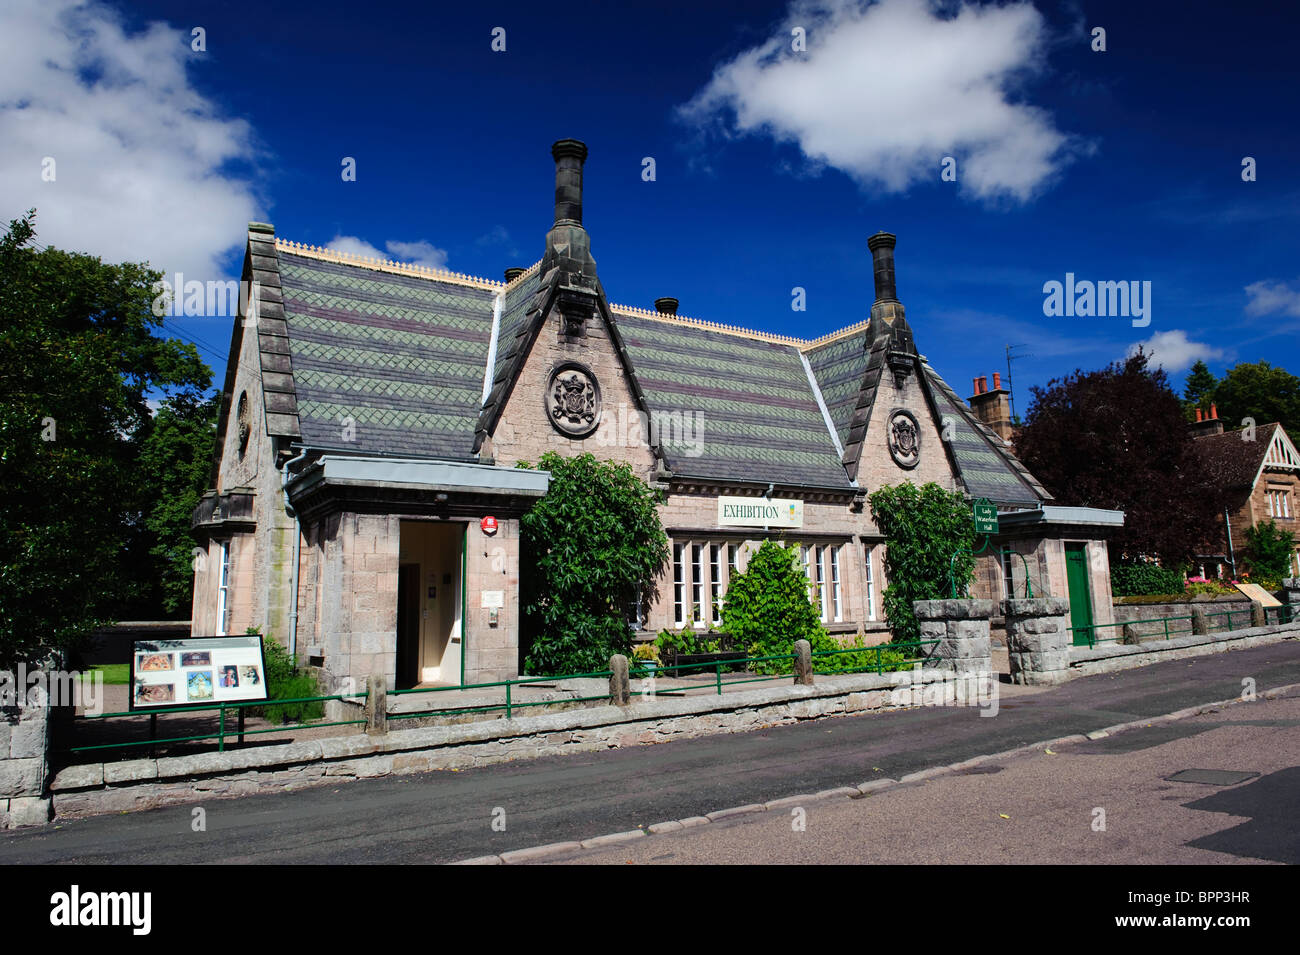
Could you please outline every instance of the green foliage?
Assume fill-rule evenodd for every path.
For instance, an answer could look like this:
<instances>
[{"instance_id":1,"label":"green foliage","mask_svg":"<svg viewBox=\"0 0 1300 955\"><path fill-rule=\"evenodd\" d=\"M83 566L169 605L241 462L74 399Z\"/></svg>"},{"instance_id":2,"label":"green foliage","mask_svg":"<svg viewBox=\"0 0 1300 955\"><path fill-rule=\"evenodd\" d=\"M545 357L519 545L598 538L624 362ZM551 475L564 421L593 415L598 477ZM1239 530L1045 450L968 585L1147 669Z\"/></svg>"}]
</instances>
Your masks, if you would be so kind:
<instances>
[{"instance_id":1,"label":"green foliage","mask_svg":"<svg viewBox=\"0 0 1300 955\"><path fill-rule=\"evenodd\" d=\"M722 630L752 657L758 657L793 653L793 644L800 639L807 639L814 649L829 649L826 642L830 639L820 621L818 609L810 602L808 580L797 564L799 551L794 547L785 548L768 538L751 557L745 572L731 578L722 612ZM759 673L791 672L792 661L778 661L753 664L750 668Z\"/></svg>"},{"instance_id":2,"label":"green foliage","mask_svg":"<svg viewBox=\"0 0 1300 955\"><path fill-rule=\"evenodd\" d=\"M1255 363L1239 363L1228 370L1215 388L1212 398L1217 402L1219 414L1229 428L1240 427L1244 418L1251 417L1258 426L1278 421L1293 439L1300 431L1300 378L1279 367L1271 366L1266 360Z\"/></svg>"},{"instance_id":3,"label":"green foliage","mask_svg":"<svg viewBox=\"0 0 1300 955\"><path fill-rule=\"evenodd\" d=\"M869 497L872 515L886 542L885 567L889 583L883 594L883 605L895 642L908 642L920 639L920 627L913 610L913 603L918 600L940 599L951 596L950 573L955 580L959 593L964 593L974 574L975 560L972 552L975 538L971 506L957 493L947 491L932 482L918 488L909 481L897 486L883 486Z\"/></svg>"},{"instance_id":4,"label":"green foliage","mask_svg":"<svg viewBox=\"0 0 1300 955\"><path fill-rule=\"evenodd\" d=\"M263 640L268 696L269 700L299 699L321 695L318 681L312 674L297 672L295 664L287 648L267 635ZM275 704L248 708L249 715L260 715L273 724L297 723L320 719L324 714L324 704L320 702ZM251 635L260 634L259 628L249 627L246 632Z\"/></svg>"},{"instance_id":5,"label":"green foliage","mask_svg":"<svg viewBox=\"0 0 1300 955\"><path fill-rule=\"evenodd\" d=\"M729 643L722 634L707 635L689 626L685 626L679 631L675 632L668 629L661 630L654 643L664 655L691 655L722 652L726 648L723 643ZM712 639L705 639L709 635Z\"/></svg>"},{"instance_id":6,"label":"green foliage","mask_svg":"<svg viewBox=\"0 0 1300 955\"><path fill-rule=\"evenodd\" d=\"M1260 584L1262 579L1277 582L1292 575L1295 546L1294 532L1285 531L1270 519L1249 528L1246 533L1247 560L1250 568L1251 582Z\"/></svg>"},{"instance_id":7,"label":"green foliage","mask_svg":"<svg viewBox=\"0 0 1300 955\"><path fill-rule=\"evenodd\" d=\"M142 485L154 490L155 496L145 518L145 525L154 537L149 553L155 560L163 607L170 614L190 615L193 581L193 553L196 543L191 533L191 519L207 483L214 449L218 407L217 395L203 401L182 393L167 400L155 413L152 429L142 448L140 460L140 478Z\"/></svg>"},{"instance_id":8,"label":"green foliage","mask_svg":"<svg viewBox=\"0 0 1300 955\"><path fill-rule=\"evenodd\" d=\"M550 451L540 460L539 467L552 473L549 491L521 519L521 566L527 673L542 675L604 671L612 654L628 652L631 644L630 609L638 598L647 599L654 591L656 578L669 557L667 537L660 522L657 506L663 496L638 478L627 463L601 462L589 453L570 459Z\"/></svg>"},{"instance_id":9,"label":"green foliage","mask_svg":"<svg viewBox=\"0 0 1300 955\"><path fill-rule=\"evenodd\" d=\"M110 265L91 256L36 246L32 212L0 235L0 666L41 659L54 649L70 647L93 630L154 597L156 566L148 554L154 542L145 518L169 490L148 485L138 467L141 450L153 428L148 399L182 393L196 400L211 384L211 374L192 345L152 335L162 321L152 314L152 284L161 274L139 264Z\"/></svg>"},{"instance_id":10,"label":"green foliage","mask_svg":"<svg viewBox=\"0 0 1300 955\"><path fill-rule=\"evenodd\" d=\"M1219 381L1211 372L1203 360L1198 360L1192 367L1187 377L1184 392L1183 406L1188 420L1194 420L1196 410L1208 411Z\"/></svg>"},{"instance_id":11,"label":"green foliage","mask_svg":"<svg viewBox=\"0 0 1300 955\"><path fill-rule=\"evenodd\" d=\"M1235 588L1222 584L1214 580L1187 582L1185 593L1187 597L1208 596L1214 597L1239 593Z\"/></svg>"},{"instance_id":12,"label":"green foliage","mask_svg":"<svg viewBox=\"0 0 1300 955\"><path fill-rule=\"evenodd\" d=\"M1127 563L1112 563L1110 572L1113 597L1122 597L1150 595L1178 595L1184 592L1184 575L1181 567L1167 568L1152 562L1131 562Z\"/></svg>"},{"instance_id":13,"label":"green foliage","mask_svg":"<svg viewBox=\"0 0 1300 955\"><path fill-rule=\"evenodd\" d=\"M882 672L909 669L908 655L902 650L885 645L878 649L866 647L864 636L860 632L847 647L829 637L831 645L813 646L813 668L815 673L823 674L873 672L879 667ZM851 650L857 652L844 652L817 658L816 653L828 650Z\"/></svg>"}]
</instances>

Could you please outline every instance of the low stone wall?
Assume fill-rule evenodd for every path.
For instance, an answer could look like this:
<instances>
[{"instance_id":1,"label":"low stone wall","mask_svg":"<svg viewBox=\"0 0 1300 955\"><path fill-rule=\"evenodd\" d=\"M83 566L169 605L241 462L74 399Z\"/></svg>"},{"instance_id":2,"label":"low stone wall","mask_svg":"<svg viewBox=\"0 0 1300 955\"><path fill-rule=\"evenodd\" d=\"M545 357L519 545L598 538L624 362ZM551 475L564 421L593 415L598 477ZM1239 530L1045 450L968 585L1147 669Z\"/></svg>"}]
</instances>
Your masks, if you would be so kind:
<instances>
[{"instance_id":1,"label":"low stone wall","mask_svg":"<svg viewBox=\"0 0 1300 955\"><path fill-rule=\"evenodd\" d=\"M1070 653L1070 670L1073 677L1130 668L1176 659L1245 648L1300 638L1300 622L1291 624L1244 628L1224 633L1191 634L1166 640L1150 640L1133 645L1117 643L1100 644L1094 648L1072 647Z\"/></svg>"},{"instance_id":2,"label":"low stone wall","mask_svg":"<svg viewBox=\"0 0 1300 955\"><path fill-rule=\"evenodd\" d=\"M1224 631L1243 628L1249 624L1251 603L1243 596L1223 596L1223 597L1156 603L1118 603L1113 604L1114 622L1120 624L1134 623L1133 629L1139 637L1164 636L1165 628L1161 622L1164 618L1186 618L1198 610L1208 615L1208 625L1211 630ZM1187 618L1170 621L1169 628L1171 633L1185 634L1191 630L1191 623ZM1098 638L1120 638L1122 627L1107 627L1097 630ZM1215 616L1227 612L1231 611L1231 616Z\"/></svg>"},{"instance_id":3,"label":"low stone wall","mask_svg":"<svg viewBox=\"0 0 1300 955\"><path fill-rule=\"evenodd\" d=\"M50 708L43 703L0 707L0 829L45 824L50 818L51 801L46 791L49 768L47 756L50 727Z\"/></svg>"},{"instance_id":4,"label":"low stone wall","mask_svg":"<svg viewBox=\"0 0 1300 955\"><path fill-rule=\"evenodd\" d=\"M817 685L781 685L717 695L645 700L633 694L629 706L603 706L552 714L483 721L472 724L392 730L382 735L360 735L189 756L77 765L61 770L51 784L54 811L59 818L144 809L223 797L290 790L311 785L421 771L458 769L528 758L598 750L743 731L807 719L912 705L912 693L895 692L914 685L952 681L952 673L933 668L886 675L819 677Z\"/></svg>"}]
</instances>

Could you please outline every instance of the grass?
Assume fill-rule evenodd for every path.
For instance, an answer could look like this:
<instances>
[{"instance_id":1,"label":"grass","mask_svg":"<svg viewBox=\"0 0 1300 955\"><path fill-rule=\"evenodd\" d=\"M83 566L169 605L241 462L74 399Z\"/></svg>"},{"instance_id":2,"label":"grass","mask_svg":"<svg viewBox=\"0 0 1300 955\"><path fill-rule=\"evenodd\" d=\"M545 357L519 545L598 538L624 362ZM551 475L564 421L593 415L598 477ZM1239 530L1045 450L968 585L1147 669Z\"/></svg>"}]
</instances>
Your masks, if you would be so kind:
<instances>
[{"instance_id":1,"label":"grass","mask_svg":"<svg viewBox=\"0 0 1300 955\"><path fill-rule=\"evenodd\" d=\"M95 672L102 673L103 685L128 685L130 677L130 664L111 664L91 667L82 671L82 680L91 680Z\"/></svg>"}]
</instances>

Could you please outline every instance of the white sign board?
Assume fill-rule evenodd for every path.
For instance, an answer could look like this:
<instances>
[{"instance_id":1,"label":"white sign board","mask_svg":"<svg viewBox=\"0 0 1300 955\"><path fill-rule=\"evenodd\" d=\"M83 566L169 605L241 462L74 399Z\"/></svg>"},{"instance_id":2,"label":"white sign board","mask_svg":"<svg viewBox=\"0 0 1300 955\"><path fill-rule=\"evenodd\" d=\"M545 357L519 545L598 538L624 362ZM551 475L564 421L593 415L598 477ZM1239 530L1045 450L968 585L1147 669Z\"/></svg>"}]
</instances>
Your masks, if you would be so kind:
<instances>
[{"instance_id":1,"label":"white sign board","mask_svg":"<svg viewBox=\"0 0 1300 955\"><path fill-rule=\"evenodd\" d=\"M134 641L131 664L131 691L129 705L131 710L157 710L171 707L213 705L234 702L260 701L267 699L266 671L261 637L256 635L178 639L155 639Z\"/></svg>"},{"instance_id":2,"label":"white sign board","mask_svg":"<svg viewBox=\"0 0 1300 955\"><path fill-rule=\"evenodd\" d=\"M1254 602L1258 602L1267 607L1278 607L1282 606L1281 602L1270 593L1258 585L1246 583L1240 583L1235 586L1240 592Z\"/></svg>"},{"instance_id":3,"label":"white sign board","mask_svg":"<svg viewBox=\"0 0 1300 955\"><path fill-rule=\"evenodd\" d=\"M481 607L487 609L500 608L504 607L504 591L481 591Z\"/></svg>"},{"instance_id":4,"label":"white sign board","mask_svg":"<svg viewBox=\"0 0 1300 955\"><path fill-rule=\"evenodd\" d=\"M723 527L773 527L796 528L803 526L803 500L745 497L723 497L718 498L718 526Z\"/></svg>"}]
</instances>

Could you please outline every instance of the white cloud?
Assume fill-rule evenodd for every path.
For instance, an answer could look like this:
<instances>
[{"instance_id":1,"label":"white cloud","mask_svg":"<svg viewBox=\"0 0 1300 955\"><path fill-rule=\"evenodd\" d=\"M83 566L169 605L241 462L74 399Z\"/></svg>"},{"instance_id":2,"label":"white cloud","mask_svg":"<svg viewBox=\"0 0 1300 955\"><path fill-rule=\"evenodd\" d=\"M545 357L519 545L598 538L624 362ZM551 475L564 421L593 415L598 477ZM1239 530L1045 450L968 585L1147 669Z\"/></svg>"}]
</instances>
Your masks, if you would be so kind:
<instances>
[{"instance_id":1,"label":"white cloud","mask_svg":"<svg viewBox=\"0 0 1300 955\"><path fill-rule=\"evenodd\" d=\"M325 246L334 251L367 258L373 258L383 261L394 260L437 269L445 269L448 257L446 251L438 248L424 240L408 242L397 240L390 240L385 243L386 252L382 251L370 243L356 236L338 235Z\"/></svg>"},{"instance_id":2,"label":"white cloud","mask_svg":"<svg viewBox=\"0 0 1300 955\"><path fill-rule=\"evenodd\" d=\"M1278 314L1300 317L1300 290L1293 289L1285 283L1270 283L1266 281L1259 281L1244 287L1250 299L1245 308L1246 313L1252 315L1261 315Z\"/></svg>"},{"instance_id":3,"label":"white cloud","mask_svg":"<svg viewBox=\"0 0 1300 955\"><path fill-rule=\"evenodd\" d=\"M155 22L141 32L127 33L118 12L97 0L6 0L0 7L0 33L5 39L0 75L0 207L5 222L35 206L39 243L92 253L111 261L148 261L156 268L202 276L219 274L223 254L242 244L248 221L258 217L258 204L248 183L229 174L230 164L255 159L252 129L245 121L229 118L190 85L189 70L211 54L191 52L189 31ZM55 181L42 181L45 157L54 159Z\"/></svg>"},{"instance_id":4,"label":"white cloud","mask_svg":"<svg viewBox=\"0 0 1300 955\"><path fill-rule=\"evenodd\" d=\"M939 182L941 162L946 155L957 159L957 182L966 193L982 200L1008 198L1024 201L1040 190L1069 159L1069 137L1057 130L1049 113L1014 98L1013 91L1022 77L1038 69L1049 37L1043 17L1028 2L984 7L963 3L939 5L935 0L797 0L773 38L718 67L709 83L679 111L688 121L729 134L765 134L779 141L796 143L811 164L837 167L865 186L901 193L917 182ZM791 31L798 26L806 31L807 52L792 52Z\"/></svg>"},{"instance_id":5,"label":"white cloud","mask_svg":"<svg viewBox=\"0 0 1300 955\"><path fill-rule=\"evenodd\" d=\"M1215 360L1223 358L1225 354L1223 350L1209 345L1189 340L1185 331L1179 330L1157 332L1150 338L1131 346L1128 353L1132 355L1140 347L1151 359L1152 364L1162 367L1168 372L1177 372L1188 368L1198 360Z\"/></svg>"}]
</instances>

